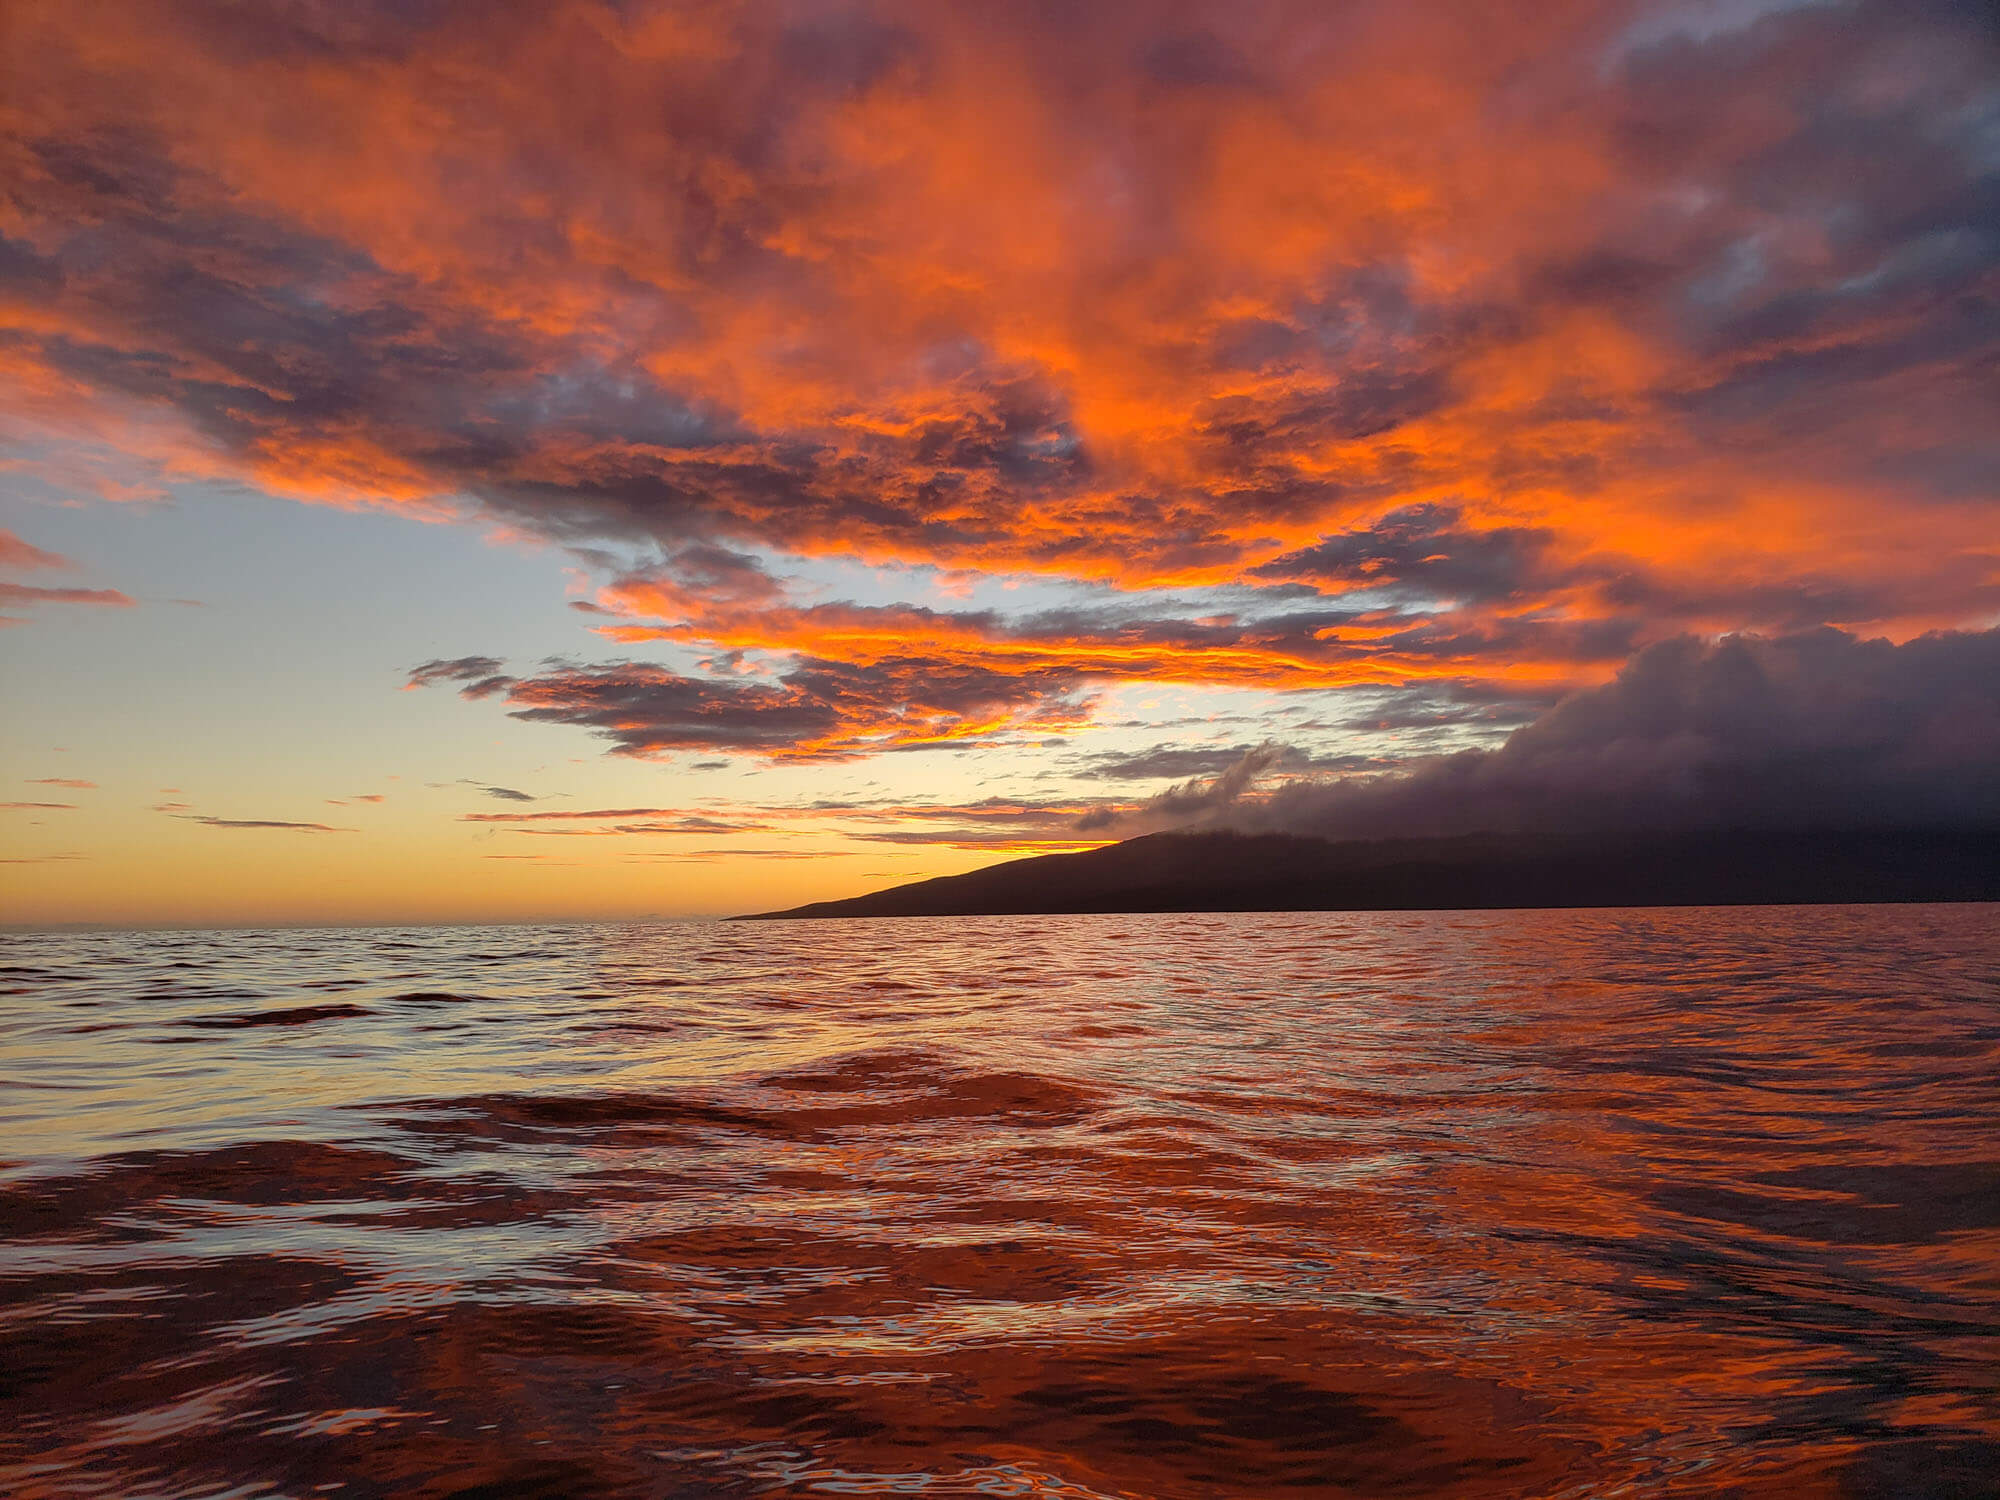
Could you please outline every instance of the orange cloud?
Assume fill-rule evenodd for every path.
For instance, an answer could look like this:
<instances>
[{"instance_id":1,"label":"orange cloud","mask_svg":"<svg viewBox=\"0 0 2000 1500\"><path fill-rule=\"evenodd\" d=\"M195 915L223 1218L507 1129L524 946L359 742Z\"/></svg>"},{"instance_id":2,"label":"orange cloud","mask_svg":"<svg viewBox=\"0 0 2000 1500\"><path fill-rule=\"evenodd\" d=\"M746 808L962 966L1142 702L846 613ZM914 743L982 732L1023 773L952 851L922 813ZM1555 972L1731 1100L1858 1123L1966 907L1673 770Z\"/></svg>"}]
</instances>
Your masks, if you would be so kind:
<instances>
[{"instance_id":1,"label":"orange cloud","mask_svg":"<svg viewBox=\"0 0 2000 1500\"><path fill-rule=\"evenodd\" d=\"M22 605L42 603L78 604L130 608L135 603L130 597L117 590L101 589L43 588L0 582L0 605Z\"/></svg>"},{"instance_id":2,"label":"orange cloud","mask_svg":"<svg viewBox=\"0 0 2000 1500\"><path fill-rule=\"evenodd\" d=\"M75 566L70 560L60 555L35 547L10 531L0 529L0 568L24 570L47 569L67 570Z\"/></svg>"},{"instance_id":3,"label":"orange cloud","mask_svg":"<svg viewBox=\"0 0 2000 1500\"><path fill-rule=\"evenodd\" d=\"M1879 1L1761 11L1755 25L1643 26L1649 8L1597 3L1099 5L1062 11L885 0L809 15L754 5L594 4L213 14L155 0L22 4L12 22L0 369L28 426L125 454L155 479L227 474L307 502L384 505L672 561L606 588L610 640L769 655L777 683L726 689L655 666L509 679L510 712L589 725L634 754L711 745L782 755L843 756L1073 727L1106 680L1312 689L1471 678L1555 686L1598 682L1636 648L1679 632L1842 624L1904 638L2000 610L1990 389L1999 255L1980 163L1991 53L1968 12ZM802 602L757 565L759 552L1119 587L1134 609L1041 620L897 603ZM1 586L0 602L130 603L122 593Z\"/></svg>"}]
</instances>

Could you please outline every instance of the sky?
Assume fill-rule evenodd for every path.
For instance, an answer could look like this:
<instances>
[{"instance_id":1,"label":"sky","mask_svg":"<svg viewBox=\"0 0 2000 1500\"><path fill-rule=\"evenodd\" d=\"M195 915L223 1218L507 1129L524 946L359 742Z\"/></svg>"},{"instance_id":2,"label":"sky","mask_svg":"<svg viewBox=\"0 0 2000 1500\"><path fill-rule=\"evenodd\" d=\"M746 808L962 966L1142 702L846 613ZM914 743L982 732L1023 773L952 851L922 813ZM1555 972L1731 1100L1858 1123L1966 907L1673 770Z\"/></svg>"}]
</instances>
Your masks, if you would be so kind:
<instances>
[{"instance_id":1,"label":"sky","mask_svg":"<svg viewBox=\"0 0 2000 1500\"><path fill-rule=\"evenodd\" d=\"M1171 827L1218 823L1359 836L1646 823L2000 819L2000 24L1971 0L989 3L16 0L0 64L0 918L24 923L414 922L679 915L767 909Z\"/></svg>"}]
</instances>

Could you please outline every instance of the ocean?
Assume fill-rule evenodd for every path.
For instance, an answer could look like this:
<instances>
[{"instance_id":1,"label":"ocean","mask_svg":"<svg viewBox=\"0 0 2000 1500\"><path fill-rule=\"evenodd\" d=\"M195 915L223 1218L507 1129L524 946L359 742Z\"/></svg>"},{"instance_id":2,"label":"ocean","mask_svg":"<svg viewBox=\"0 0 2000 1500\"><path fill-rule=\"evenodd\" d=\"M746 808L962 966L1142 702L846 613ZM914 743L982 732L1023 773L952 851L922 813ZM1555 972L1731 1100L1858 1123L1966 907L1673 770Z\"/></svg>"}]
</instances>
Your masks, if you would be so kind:
<instances>
[{"instance_id":1,"label":"ocean","mask_svg":"<svg viewBox=\"0 0 2000 1500\"><path fill-rule=\"evenodd\" d=\"M0 1492L12 1497L556 1497L831 1496L1241 1497L2000 1496L2000 907L1916 907L1120 916L15 935L0 948Z\"/></svg>"}]
</instances>

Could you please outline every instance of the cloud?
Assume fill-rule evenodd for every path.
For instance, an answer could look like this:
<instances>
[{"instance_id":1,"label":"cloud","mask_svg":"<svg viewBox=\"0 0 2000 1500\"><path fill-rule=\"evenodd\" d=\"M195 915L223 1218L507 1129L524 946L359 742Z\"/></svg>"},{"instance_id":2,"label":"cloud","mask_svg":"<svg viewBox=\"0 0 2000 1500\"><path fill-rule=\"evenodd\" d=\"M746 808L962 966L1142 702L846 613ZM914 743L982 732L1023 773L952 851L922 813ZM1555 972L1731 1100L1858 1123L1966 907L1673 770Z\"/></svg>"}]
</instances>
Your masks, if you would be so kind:
<instances>
[{"instance_id":1,"label":"cloud","mask_svg":"<svg viewBox=\"0 0 2000 1500\"><path fill-rule=\"evenodd\" d=\"M516 789L498 786L483 786L479 788L487 795L496 799L517 802L531 802L537 800L533 795Z\"/></svg>"},{"instance_id":2,"label":"cloud","mask_svg":"<svg viewBox=\"0 0 2000 1500\"><path fill-rule=\"evenodd\" d=\"M1313 546L1286 554L1249 570L1258 578L1331 584L1343 590L1362 589L1423 601L1440 600L1462 605L1484 605L1543 593L1567 580L1554 529L1511 526L1472 528L1461 526L1461 507L1427 504L1391 511L1369 526L1322 538Z\"/></svg>"},{"instance_id":3,"label":"cloud","mask_svg":"<svg viewBox=\"0 0 2000 1500\"><path fill-rule=\"evenodd\" d=\"M1070 773L1082 778L1122 781L1171 779L1186 782L1221 776L1267 747L1247 744L1193 746L1163 742L1140 752L1111 751L1082 758L1072 766ZM1374 764L1377 758L1366 755L1315 754L1295 745L1269 745L1275 756L1269 767L1290 771L1356 769Z\"/></svg>"},{"instance_id":4,"label":"cloud","mask_svg":"<svg viewBox=\"0 0 2000 1500\"><path fill-rule=\"evenodd\" d=\"M121 591L109 589L46 588L0 582L0 605L71 604L125 608L134 607L135 601Z\"/></svg>"},{"instance_id":5,"label":"cloud","mask_svg":"<svg viewBox=\"0 0 2000 1500\"><path fill-rule=\"evenodd\" d=\"M1898 640L1991 623L2000 607L1990 376L2000 335L1993 152L1996 37L1976 8L1941 0L1412 6L1383 0L1050 6L569 4L499 7L440 0L417 7L30 9L14 29L0 310L9 422L68 457L36 480L102 490L98 449L134 468L140 492L199 476L317 503L381 505L559 542L590 577L574 607L621 655L655 647L678 665L434 659L411 673L529 721L583 727L623 755L823 760L996 745L1079 727L1105 683L1376 691L1337 728L1440 746L1488 737L1668 638L1833 627ZM944 575L970 594L1027 581L1053 606L936 608L889 594ZM0 603L131 605L119 591L11 585ZM875 569L863 600L812 582L856 563ZM62 561L7 534L0 558L27 569ZM1229 767L1183 757L1172 777L1204 784Z\"/></svg>"},{"instance_id":6,"label":"cloud","mask_svg":"<svg viewBox=\"0 0 2000 1500\"><path fill-rule=\"evenodd\" d=\"M135 606L134 599L116 589L54 588L0 581L0 607L21 607L50 604L127 608ZM31 545L12 532L0 528L0 569L25 571L48 570L75 570L76 564L68 558ZM27 624L25 617L0 615L0 627ZM4 315L0 315L0 341L5 339ZM20 466L15 462L0 463L0 471ZM0 393L5 391L4 375L0 375ZM0 419L0 438L4 438L4 419ZM0 238L0 252L4 252L4 238ZM0 268L0 281L4 281L3 268Z\"/></svg>"},{"instance_id":7,"label":"cloud","mask_svg":"<svg viewBox=\"0 0 2000 1500\"><path fill-rule=\"evenodd\" d=\"M1733 8L1755 21L1723 25L1682 4L1347 6L1288 1L1056 10L867 0L834 14L735 4L491 8L444 1L407 14L288 11L270 24L175 7L130 7L108 20L45 6L21 21L9 147L16 206L0 256L21 405L69 432L85 419L165 473L229 475L286 496L491 519L581 548L637 549L656 560L614 575L650 589L670 622L792 608L761 551L1184 589L1289 577L1451 605L1431 634L1495 663L1585 638L1639 643L1678 631L1835 622L1898 633L1991 617L1990 524L1994 227L1990 151L1995 42L1973 7L1918 0ZM1597 553L1637 559L1647 589L1608 600ZM1571 629L1500 628L1491 612L1529 602ZM523 89L544 77L590 79L588 89Z\"/></svg>"},{"instance_id":8,"label":"cloud","mask_svg":"<svg viewBox=\"0 0 2000 1500\"><path fill-rule=\"evenodd\" d=\"M1637 828L1928 826L2000 823L2000 631L1929 634L1901 644L1819 629L1780 637L1677 638L1644 649L1610 683L1568 697L1494 749L1429 757L1382 776L1291 784L1206 822L1357 838Z\"/></svg>"},{"instance_id":9,"label":"cloud","mask_svg":"<svg viewBox=\"0 0 2000 1500\"><path fill-rule=\"evenodd\" d=\"M55 786L79 790L95 790L99 788L95 782L76 778L49 777L32 779L29 784Z\"/></svg>"},{"instance_id":10,"label":"cloud","mask_svg":"<svg viewBox=\"0 0 2000 1500\"><path fill-rule=\"evenodd\" d=\"M1470 680L1443 680L1353 691L1339 695L1322 716L1302 719L1295 727L1299 730L1325 728L1364 733L1376 741L1456 735L1495 736L1534 719L1564 694L1543 684Z\"/></svg>"},{"instance_id":11,"label":"cloud","mask_svg":"<svg viewBox=\"0 0 2000 1500\"><path fill-rule=\"evenodd\" d=\"M773 819L787 817L816 820L824 831L865 842L910 846L933 846L1021 854L1094 847L1110 840L1107 836L1078 832L1079 819L1111 804L1099 799L988 796L967 802L923 802L890 798L874 800L819 800L801 807L760 809L762 816Z\"/></svg>"},{"instance_id":12,"label":"cloud","mask_svg":"<svg viewBox=\"0 0 2000 1500\"><path fill-rule=\"evenodd\" d=\"M0 608L55 604L124 608L134 607L135 600L115 589L53 588L0 581ZM74 570L75 564L68 558L33 546L11 531L0 530L0 569L27 571L46 570ZM26 619L16 616L0 616L0 626L26 624ZM4 317L0 317L0 338L4 338ZM5 463L0 469L16 466ZM0 249L4 249L4 239L0 239Z\"/></svg>"},{"instance_id":13,"label":"cloud","mask_svg":"<svg viewBox=\"0 0 2000 1500\"><path fill-rule=\"evenodd\" d=\"M658 808L549 811L528 813L474 813L461 815L461 822L502 825L518 832L574 836L701 833L729 833L764 827L761 822L734 817L718 818L704 813ZM523 827L528 824L543 825L551 823L591 823L603 826L584 828Z\"/></svg>"},{"instance_id":14,"label":"cloud","mask_svg":"<svg viewBox=\"0 0 2000 1500\"><path fill-rule=\"evenodd\" d=\"M410 690L443 682L461 682L461 696L471 699L485 697L505 689L513 680L501 674L503 664L497 657L469 656L452 659L437 659L425 662L412 669L405 687Z\"/></svg>"},{"instance_id":15,"label":"cloud","mask_svg":"<svg viewBox=\"0 0 2000 1500\"><path fill-rule=\"evenodd\" d=\"M690 815L666 821L615 825L620 833L672 834L693 833L721 834L761 829L764 825L757 822L740 822L700 815Z\"/></svg>"},{"instance_id":16,"label":"cloud","mask_svg":"<svg viewBox=\"0 0 2000 1500\"><path fill-rule=\"evenodd\" d=\"M843 758L887 751L960 749L1035 730L1059 733L1089 720L1095 690L1122 681L1291 690L1397 686L1428 679L1441 695L1486 693L1488 720L1500 718L1499 698L1542 695L1604 676L1634 648L1637 617L1574 620L1518 610L1485 618L1444 614L1432 606L1339 601L1298 585L1258 584L1186 597L1101 592L1093 602L1015 612L838 602L739 609L725 604L701 618L672 623L625 620L596 630L618 643L724 649L700 661L703 678L670 672L678 693L713 710L803 709L788 746L783 735L714 738L712 744L769 756ZM470 698L529 692L491 656L422 664L411 683L462 681ZM688 599L654 600L650 587L629 577L600 596L624 611L683 608ZM1503 660L1510 683L1481 682L1476 675ZM562 671L618 672L612 665Z\"/></svg>"},{"instance_id":17,"label":"cloud","mask_svg":"<svg viewBox=\"0 0 2000 1500\"><path fill-rule=\"evenodd\" d=\"M618 753L643 757L721 749L800 759L842 759L869 752L926 747L1015 730L1073 724L1087 711L1076 695L1077 674L1055 669L1004 672L948 660L894 657L864 664L799 657L772 682L692 677L644 662L618 662L592 666L558 666L531 677L506 677L492 657L425 663L411 672L411 685L458 680L468 699L504 694L511 717L530 722L576 725L610 740Z\"/></svg>"},{"instance_id":18,"label":"cloud","mask_svg":"<svg viewBox=\"0 0 2000 1500\"><path fill-rule=\"evenodd\" d=\"M1134 809L1096 808L1076 820L1075 827L1084 832L1116 828L1123 838L1217 816L1233 806L1267 774L1298 754L1277 743L1267 742L1244 750L1233 762L1208 779L1192 779L1161 792Z\"/></svg>"},{"instance_id":19,"label":"cloud","mask_svg":"<svg viewBox=\"0 0 2000 1500\"><path fill-rule=\"evenodd\" d=\"M1132 804L1073 798L1030 799L995 796L964 802L920 802L887 797L876 799L822 799L800 804L730 804L704 813L670 808L619 808L463 814L459 820L521 835L614 838L675 835L771 832L783 825L820 838L1017 853L1093 847L1108 839L1078 832L1077 819L1107 805L1130 809Z\"/></svg>"},{"instance_id":20,"label":"cloud","mask_svg":"<svg viewBox=\"0 0 2000 1500\"><path fill-rule=\"evenodd\" d=\"M335 827L314 822L255 819L230 819L203 815L175 814L189 820L213 828L248 830L283 830L315 833L350 832L357 831L350 828Z\"/></svg>"},{"instance_id":21,"label":"cloud","mask_svg":"<svg viewBox=\"0 0 2000 1500\"><path fill-rule=\"evenodd\" d=\"M554 821L606 820L624 820L683 817L679 810L656 808L631 808L627 809L600 809L494 813L470 813L461 815L460 821L479 823L512 823Z\"/></svg>"},{"instance_id":22,"label":"cloud","mask_svg":"<svg viewBox=\"0 0 2000 1500\"><path fill-rule=\"evenodd\" d=\"M742 858L785 861L814 860L824 859L824 855L816 851L757 849L742 850L728 849L690 851L679 853L647 855L633 854L624 856L625 860L661 863L688 862L707 863L727 858L731 860Z\"/></svg>"},{"instance_id":23,"label":"cloud","mask_svg":"<svg viewBox=\"0 0 2000 1500\"><path fill-rule=\"evenodd\" d=\"M606 586L595 607L616 614L631 601L647 612L678 617L708 617L721 607L741 610L784 603L784 585L767 572L762 562L753 555L707 544L684 545L651 566L623 573Z\"/></svg>"},{"instance_id":24,"label":"cloud","mask_svg":"<svg viewBox=\"0 0 2000 1500\"><path fill-rule=\"evenodd\" d=\"M612 837L734 833L762 828L762 824L751 822L735 822L702 816L684 816L669 820L577 827L526 827L511 824L506 831L541 837Z\"/></svg>"},{"instance_id":25,"label":"cloud","mask_svg":"<svg viewBox=\"0 0 2000 1500\"><path fill-rule=\"evenodd\" d=\"M10 530L0 529L0 568L28 571L40 569L71 570L76 565L64 556L32 546Z\"/></svg>"},{"instance_id":26,"label":"cloud","mask_svg":"<svg viewBox=\"0 0 2000 1500\"><path fill-rule=\"evenodd\" d=\"M23 810L75 810L76 804L32 801L9 801L0 803L0 809Z\"/></svg>"},{"instance_id":27,"label":"cloud","mask_svg":"<svg viewBox=\"0 0 2000 1500\"><path fill-rule=\"evenodd\" d=\"M1279 587L1236 590L1236 610L1189 619L1158 614L1158 600L1004 614L848 603L757 611L691 625L602 627L620 641L721 642L733 654L700 677L645 662L554 663L532 676L511 675L497 657L478 656L426 662L411 670L409 686L456 683L466 699L503 698L515 719L590 727L628 756L723 750L777 759L845 759L890 751L959 748L1074 728L1090 719L1094 690L1107 683L1163 681L1289 689L1367 686L1400 692L1404 723L1377 699L1378 728L1490 728L1518 721L1524 704L1548 701L1572 681L1603 674L1632 650L1636 625L1630 621L1583 622L1514 616L1479 621L1378 607L1342 608ZM1509 684L1464 675L1509 652L1528 659L1511 664ZM738 653L755 651L755 672L745 676ZM814 644L840 650L840 658L814 654ZM628 585L622 600L629 605L642 590Z\"/></svg>"}]
</instances>

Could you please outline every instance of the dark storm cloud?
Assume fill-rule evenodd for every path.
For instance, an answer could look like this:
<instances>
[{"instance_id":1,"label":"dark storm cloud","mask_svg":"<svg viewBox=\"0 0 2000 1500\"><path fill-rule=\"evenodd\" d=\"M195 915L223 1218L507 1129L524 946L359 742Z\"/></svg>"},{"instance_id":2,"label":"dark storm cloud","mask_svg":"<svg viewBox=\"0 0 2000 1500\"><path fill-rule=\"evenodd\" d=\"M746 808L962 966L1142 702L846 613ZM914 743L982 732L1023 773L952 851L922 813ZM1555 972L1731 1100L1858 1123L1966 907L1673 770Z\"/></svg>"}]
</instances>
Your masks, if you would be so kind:
<instances>
[{"instance_id":1,"label":"dark storm cloud","mask_svg":"<svg viewBox=\"0 0 2000 1500\"><path fill-rule=\"evenodd\" d=\"M1918 826L2000 822L2000 631L1931 634L1899 645L1821 629L1777 638L1674 639L1640 651L1612 683L1573 695L1514 733L1497 749L1431 757L1379 778L1288 785L1256 805L1238 805L1227 819L1241 826L1358 837L1629 828Z\"/></svg>"}]
</instances>

